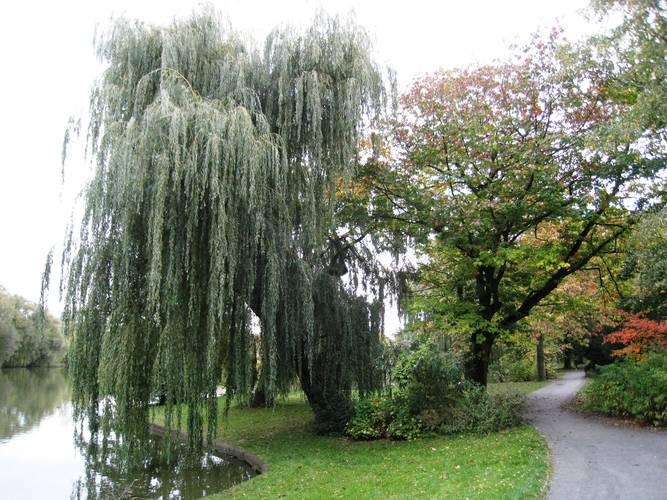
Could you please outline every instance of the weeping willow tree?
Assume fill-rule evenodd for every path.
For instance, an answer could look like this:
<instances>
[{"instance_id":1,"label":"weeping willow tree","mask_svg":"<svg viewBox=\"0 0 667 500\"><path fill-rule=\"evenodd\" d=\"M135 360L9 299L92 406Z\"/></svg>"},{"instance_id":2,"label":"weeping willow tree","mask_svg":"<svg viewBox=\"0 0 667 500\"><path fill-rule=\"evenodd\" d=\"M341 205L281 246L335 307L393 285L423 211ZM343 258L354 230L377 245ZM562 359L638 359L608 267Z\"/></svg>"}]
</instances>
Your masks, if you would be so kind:
<instances>
[{"instance_id":1,"label":"weeping willow tree","mask_svg":"<svg viewBox=\"0 0 667 500\"><path fill-rule=\"evenodd\" d=\"M222 381L229 397L247 397L254 388L273 398L298 378L313 409L320 430L339 430L349 410L350 390L370 391L379 379L373 361L382 336L381 279L365 277L376 288L373 302L357 295L343 276L348 270L337 247L336 195L354 172L361 135L382 113L387 98L381 73L371 58L368 36L352 23L320 16L302 35L286 30L272 32L261 51L235 33L212 12L208 11L163 28L120 19L97 44L98 55L108 66L91 92L86 144L94 173L85 191L83 217L78 231L69 230L63 255L64 324L71 341L69 362L77 407L114 424L114 432L135 433L146 426L150 400L159 394L166 403L166 423L172 427L184 414L192 443L201 442L206 429L213 434L218 413L216 389ZM258 389L251 375L257 343L261 375ZM259 318L259 338L252 326L251 316Z\"/></svg>"}]
</instances>

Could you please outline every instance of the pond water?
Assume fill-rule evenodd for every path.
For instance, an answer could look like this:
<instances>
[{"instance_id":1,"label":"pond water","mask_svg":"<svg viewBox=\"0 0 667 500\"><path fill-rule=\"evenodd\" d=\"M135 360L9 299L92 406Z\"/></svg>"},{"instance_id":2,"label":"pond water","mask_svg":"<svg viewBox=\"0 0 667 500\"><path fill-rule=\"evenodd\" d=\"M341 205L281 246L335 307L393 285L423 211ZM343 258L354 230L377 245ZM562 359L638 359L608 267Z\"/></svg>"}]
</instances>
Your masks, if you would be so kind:
<instances>
[{"instance_id":1,"label":"pond water","mask_svg":"<svg viewBox=\"0 0 667 500\"><path fill-rule=\"evenodd\" d=\"M161 451L163 447L157 436L151 441L150 450L140 470L129 471L111 447L103 460L98 459L76 431L70 400L70 392L64 370L58 369L12 369L0 371L0 497L5 500L41 499L116 499L129 498L170 499L192 499L219 492L253 476L254 472L248 465L232 457L205 454L193 463L179 458L184 452L179 446L175 448L168 463Z\"/></svg>"}]
</instances>

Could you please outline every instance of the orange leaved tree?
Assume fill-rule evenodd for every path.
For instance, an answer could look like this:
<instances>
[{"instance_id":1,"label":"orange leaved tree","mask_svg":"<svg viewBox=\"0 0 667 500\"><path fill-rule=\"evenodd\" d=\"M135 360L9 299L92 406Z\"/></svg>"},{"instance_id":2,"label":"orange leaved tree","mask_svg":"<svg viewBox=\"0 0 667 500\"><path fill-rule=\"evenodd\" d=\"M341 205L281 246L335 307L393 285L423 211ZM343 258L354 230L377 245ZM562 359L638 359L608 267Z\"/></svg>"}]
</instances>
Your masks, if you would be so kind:
<instances>
[{"instance_id":1,"label":"orange leaved tree","mask_svg":"<svg viewBox=\"0 0 667 500\"><path fill-rule=\"evenodd\" d=\"M667 320L658 321L647 318L640 313L629 313L622 311L613 311L620 315L622 319L620 326L605 338L605 343L622 344L622 348L613 351L614 356L623 356L638 360L642 359L648 352L657 349L663 349L667 348Z\"/></svg>"}]
</instances>

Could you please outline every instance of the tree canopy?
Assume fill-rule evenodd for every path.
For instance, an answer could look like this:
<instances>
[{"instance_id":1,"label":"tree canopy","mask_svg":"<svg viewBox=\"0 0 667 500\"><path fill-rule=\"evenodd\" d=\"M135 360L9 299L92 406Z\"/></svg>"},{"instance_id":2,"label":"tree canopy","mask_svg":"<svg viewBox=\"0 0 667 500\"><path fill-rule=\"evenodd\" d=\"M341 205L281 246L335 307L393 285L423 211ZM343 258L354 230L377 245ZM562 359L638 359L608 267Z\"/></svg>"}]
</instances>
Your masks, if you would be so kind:
<instances>
[{"instance_id":1,"label":"tree canopy","mask_svg":"<svg viewBox=\"0 0 667 500\"><path fill-rule=\"evenodd\" d=\"M425 260L412 290L430 303L425 310L446 317L452 330L468 335L468 377L485 385L491 346L498 335L510 331L570 275L583 269L594 259L614 251L615 243L636 223L638 211L662 202L655 189L665 164L664 129L659 121L651 119L637 99L626 101L612 91L627 74L626 66L615 67L584 47L571 46L554 36L537 40L516 59L503 64L443 72L419 79L402 99L402 113L394 128L397 154L377 154L368 163L369 212L390 231L397 231L417 237ZM663 79L650 85L665 85Z\"/></svg>"},{"instance_id":2,"label":"tree canopy","mask_svg":"<svg viewBox=\"0 0 667 500\"><path fill-rule=\"evenodd\" d=\"M644 216L628 240L622 268L619 273L619 280L626 285L627 291L622 297L619 304L621 308L634 313L643 313L653 319L663 319L667 317L667 214L664 210L656 213L650 213Z\"/></svg>"}]
</instances>

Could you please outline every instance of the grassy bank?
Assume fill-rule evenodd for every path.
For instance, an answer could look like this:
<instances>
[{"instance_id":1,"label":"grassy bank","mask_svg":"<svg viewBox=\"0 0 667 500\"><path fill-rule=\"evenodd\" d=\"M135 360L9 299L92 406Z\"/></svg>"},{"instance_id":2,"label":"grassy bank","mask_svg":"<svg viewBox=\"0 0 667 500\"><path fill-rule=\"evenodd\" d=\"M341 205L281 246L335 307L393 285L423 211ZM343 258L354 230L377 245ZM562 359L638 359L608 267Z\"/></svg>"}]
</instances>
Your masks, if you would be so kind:
<instances>
[{"instance_id":1,"label":"grassy bank","mask_svg":"<svg viewBox=\"0 0 667 500\"><path fill-rule=\"evenodd\" d=\"M226 497L271 498L401 498L424 497L459 498L538 498L545 483L549 467L548 450L545 442L532 428L527 426L488 435L438 436L410 442L375 441L371 442L355 442L342 438L314 436L311 432L312 413L305 401L293 398L272 409L233 408L227 419L221 421L218 437L225 442L242 447L258 455L270 465L268 472L220 494L206 497L210 500ZM497 391L506 389L502 383L491 389ZM526 393L532 386L524 386Z\"/></svg>"},{"instance_id":2,"label":"grassy bank","mask_svg":"<svg viewBox=\"0 0 667 500\"><path fill-rule=\"evenodd\" d=\"M494 394L505 392L517 392L521 394L526 395L543 387L553 380L549 380L545 381L538 381L516 382L492 383L487 384L489 393Z\"/></svg>"}]
</instances>

